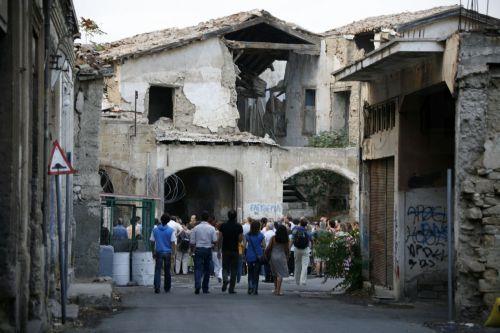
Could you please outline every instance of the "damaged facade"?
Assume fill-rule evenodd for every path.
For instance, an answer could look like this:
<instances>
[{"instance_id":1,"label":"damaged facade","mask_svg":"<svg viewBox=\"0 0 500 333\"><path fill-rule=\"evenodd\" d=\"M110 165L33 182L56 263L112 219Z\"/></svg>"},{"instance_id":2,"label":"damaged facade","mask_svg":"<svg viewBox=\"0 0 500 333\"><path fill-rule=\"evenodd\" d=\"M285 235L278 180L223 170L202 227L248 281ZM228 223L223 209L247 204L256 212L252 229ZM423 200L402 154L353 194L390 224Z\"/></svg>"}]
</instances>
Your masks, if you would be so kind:
<instances>
[{"instance_id":1,"label":"damaged facade","mask_svg":"<svg viewBox=\"0 0 500 333\"><path fill-rule=\"evenodd\" d=\"M347 185L347 203L350 219L358 220L358 184L357 123L345 121L341 127L352 133L352 147L333 149L307 147L309 137L334 128L330 95L332 77L328 74L336 68L321 37L277 18L264 11L250 11L202 23L197 26L181 29L170 29L139 35L106 45L98 55L107 64L111 75L105 78L101 124L101 168L113 185L114 192L158 196L162 201L157 211L166 210L183 218L204 209L211 211L220 219L224 219L228 209L236 207L240 217L279 217L283 214L315 215L308 203L292 200L296 189L283 188L283 182L296 174L310 170L329 170L342 176ZM354 113L358 114L360 107L356 92L352 98ZM205 202L203 193L210 194L215 198ZM321 70L328 65L329 71Z\"/></svg>"},{"instance_id":2,"label":"damaged facade","mask_svg":"<svg viewBox=\"0 0 500 333\"><path fill-rule=\"evenodd\" d=\"M454 290L457 313L461 316L473 316L491 307L500 292L498 205L498 113L498 66L500 59L498 20L455 6L412 13L372 18L334 30L330 34L355 43L365 49L364 55L333 74L337 83L358 81L363 85L363 109L360 118L361 177L360 214L363 238L364 274L381 297L440 298L446 295L448 253L447 244L452 240L455 251L453 261L455 268ZM453 226L447 220L446 169L454 169ZM447 228L453 228L454 239L448 239Z\"/></svg>"},{"instance_id":3,"label":"damaged facade","mask_svg":"<svg viewBox=\"0 0 500 333\"><path fill-rule=\"evenodd\" d=\"M0 1L0 8L0 110L0 157L2 161L0 170L0 332L31 332L48 331L52 316L49 308L59 297L59 280L62 273L59 269L55 193L54 177L47 176L51 143L56 139L67 152L73 152L73 101L74 63L73 40L78 34L77 18L71 0L29 1ZM68 206L69 216L62 216L72 222L71 203L63 202L63 207ZM63 180L62 194L72 187Z\"/></svg>"}]
</instances>

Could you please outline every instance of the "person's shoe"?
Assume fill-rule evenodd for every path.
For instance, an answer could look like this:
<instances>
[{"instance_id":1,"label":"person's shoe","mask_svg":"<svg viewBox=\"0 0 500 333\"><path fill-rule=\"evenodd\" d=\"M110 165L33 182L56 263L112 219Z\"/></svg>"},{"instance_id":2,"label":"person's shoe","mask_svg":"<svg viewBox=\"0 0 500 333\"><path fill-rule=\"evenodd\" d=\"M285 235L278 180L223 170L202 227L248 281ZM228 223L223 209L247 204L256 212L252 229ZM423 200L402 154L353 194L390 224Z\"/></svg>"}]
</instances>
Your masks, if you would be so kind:
<instances>
[{"instance_id":1,"label":"person's shoe","mask_svg":"<svg viewBox=\"0 0 500 333\"><path fill-rule=\"evenodd\" d=\"M223 282L222 288L222 292L225 292L227 289L228 283L227 282Z\"/></svg>"},{"instance_id":2,"label":"person's shoe","mask_svg":"<svg viewBox=\"0 0 500 333\"><path fill-rule=\"evenodd\" d=\"M256 290L254 290L252 294L254 295L258 295L258 291Z\"/></svg>"},{"instance_id":3,"label":"person's shoe","mask_svg":"<svg viewBox=\"0 0 500 333\"><path fill-rule=\"evenodd\" d=\"M196 290L195 288L195 293L196 295L200 294L200 290L198 287Z\"/></svg>"},{"instance_id":4,"label":"person's shoe","mask_svg":"<svg viewBox=\"0 0 500 333\"><path fill-rule=\"evenodd\" d=\"M248 291L248 295L251 295L253 293L253 289L249 288Z\"/></svg>"},{"instance_id":5,"label":"person's shoe","mask_svg":"<svg viewBox=\"0 0 500 333\"><path fill-rule=\"evenodd\" d=\"M204 293L202 294L207 294L211 293L207 290L202 292Z\"/></svg>"},{"instance_id":6,"label":"person's shoe","mask_svg":"<svg viewBox=\"0 0 500 333\"><path fill-rule=\"evenodd\" d=\"M159 295L160 291L159 289L155 289L154 291L157 295L158 293Z\"/></svg>"},{"instance_id":7,"label":"person's shoe","mask_svg":"<svg viewBox=\"0 0 500 333\"><path fill-rule=\"evenodd\" d=\"M229 292L227 293L232 294L237 294L237 292L233 290L229 290Z\"/></svg>"},{"instance_id":8,"label":"person's shoe","mask_svg":"<svg viewBox=\"0 0 500 333\"><path fill-rule=\"evenodd\" d=\"M170 291L170 289L164 289L165 293L169 293Z\"/></svg>"}]
</instances>

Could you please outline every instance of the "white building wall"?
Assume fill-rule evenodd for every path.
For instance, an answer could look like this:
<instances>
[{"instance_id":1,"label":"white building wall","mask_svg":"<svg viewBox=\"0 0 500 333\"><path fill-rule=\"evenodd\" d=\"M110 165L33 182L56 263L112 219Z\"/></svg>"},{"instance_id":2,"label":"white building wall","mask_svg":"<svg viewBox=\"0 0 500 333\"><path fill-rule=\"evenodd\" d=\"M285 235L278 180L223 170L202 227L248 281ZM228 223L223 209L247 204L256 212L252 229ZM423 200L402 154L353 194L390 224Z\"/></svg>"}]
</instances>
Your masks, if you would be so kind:
<instances>
[{"instance_id":1,"label":"white building wall","mask_svg":"<svg viewBox=\"0 0 500 333\"><path fill-rule=\"evenodd\" d=\"M148 90L151 85L162 85L180 88L185 96L195 107L195 112L193 120L194 125L208 129L212 132L217 132L219 127L235 127L239 114L236 108L236 95L235 86L236 76L232 60L232 56L226 46L217 38L213 38L168 51L142 56L136 59L129 59L119 66L120 79L119 90L121 97L120 109L126 111L134 111L135 90L138 92L137 113L148 113Z\"/></svg>"}]
</instances>

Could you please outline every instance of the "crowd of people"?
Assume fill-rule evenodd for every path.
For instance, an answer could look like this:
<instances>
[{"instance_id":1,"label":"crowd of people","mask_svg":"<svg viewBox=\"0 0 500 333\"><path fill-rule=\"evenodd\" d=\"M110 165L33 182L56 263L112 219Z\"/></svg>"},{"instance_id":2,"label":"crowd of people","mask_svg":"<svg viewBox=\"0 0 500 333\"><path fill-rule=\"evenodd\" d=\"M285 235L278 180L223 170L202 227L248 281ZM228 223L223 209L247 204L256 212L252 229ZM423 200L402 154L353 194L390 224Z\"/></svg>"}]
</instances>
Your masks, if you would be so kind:
<instances>
[{"instance_id":1,"label":"crowd of people","mask_svg":"<svg viewBox=\"0 0 500 333\"><path fill-rule=\"evenodd\" d=\"M293 275L297 285L305 285L309 273L322 276L325 268L323 260L314 256L314 244L322 233L332 233L339 236L346 235L351 231L359 227L357 223L341 222L323 217L317 222L310 222L305 218L297 219L287 215L276 221L265 218L259 219L245 218L242 224L236 223L237 215L235 210L229 210L227 222L218 222L214 216L205 211L200 216L199 222L196 215L191 216L190 222L184 223L177 217L164 213L151 232L152 252L155 263L154 291L159 294L162 269L164 273L164 291L169 292L171 288L171 266L173 261L175 274L187 274L194 271L195 283L195 294L209 293L210 276L215 276L222 285L221 290L232 294L236 293L235 288L245 273L248 277L248 295L258 295L260 275L264 275L264 282L274 282L274 295L279 296L283 295L282 285L283 279Z\"/></svg>"}]
</instances>

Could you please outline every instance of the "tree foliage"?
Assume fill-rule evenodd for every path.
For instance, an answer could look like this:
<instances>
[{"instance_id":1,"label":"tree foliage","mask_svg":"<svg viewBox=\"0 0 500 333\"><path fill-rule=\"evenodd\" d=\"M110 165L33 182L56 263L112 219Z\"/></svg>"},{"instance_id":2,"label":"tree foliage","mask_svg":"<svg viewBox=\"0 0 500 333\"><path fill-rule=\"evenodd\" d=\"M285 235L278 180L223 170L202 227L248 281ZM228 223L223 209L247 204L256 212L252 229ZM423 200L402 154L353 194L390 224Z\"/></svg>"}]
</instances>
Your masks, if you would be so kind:
<instances>
[{"instance_id":1,"label":"tree foliage","mask_svg":"<svg viewBox=\"0 0 500 333\"><path fill-rule=\"evenodd\" d=\"M309 139L309 147L328 148L343 148L349 146L349 139L346 130L340 130L338 131L326 131L314 136Z\"/></svg>"},{"instance_id":2,"label":"tree foliage","mask_svg":"<svg viewBox=\"0 0 500 333\"><path fill-rule=\"evenodd\" d=\"M345 288L349 291L356 290L362 288L362 261L360 247L360 235L358 229L344 235L336 235L326 232L321 233L316 239L314 248L315 256L325 261L325 278L342 278L343 280L335 287L340 287Z\"/></svg>"}]
</instances>

